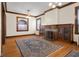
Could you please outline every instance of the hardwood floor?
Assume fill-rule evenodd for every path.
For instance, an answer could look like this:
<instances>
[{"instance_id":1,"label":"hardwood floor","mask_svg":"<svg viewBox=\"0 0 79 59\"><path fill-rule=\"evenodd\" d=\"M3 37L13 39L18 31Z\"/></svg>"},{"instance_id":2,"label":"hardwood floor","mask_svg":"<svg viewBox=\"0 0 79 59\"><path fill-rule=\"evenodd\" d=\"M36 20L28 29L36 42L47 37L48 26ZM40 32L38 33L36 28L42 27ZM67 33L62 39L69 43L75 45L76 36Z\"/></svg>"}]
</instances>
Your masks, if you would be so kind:
<instances>
[{"instance_id":1,"label":"hardwood floor","mask_svg":"<svg viewBox=\"0 0 79 59\"><path fill-rule=\"evenodd\" d=\"M6 38L6 41L4 46L3 47L3 56L8 57L21 57L21 54L18 48L17 49L16 41L14 41L18 39L19 40L20 39L33 37L36 35L32 35L30 36L22 36L18 37ZM49 57L53 57L51 56L58 57L62 57L69 53L72 49L78 50L79 52L79 47L77 46L75 45L77 44L65 42L60 40L55 40L57 41L52 41L50 42L55 43L63 45L64 47L55 51L54 53L50 52L52 53L47 56ZM39 38L41 36L36 36Z\"/></svg>"}]
</instances>

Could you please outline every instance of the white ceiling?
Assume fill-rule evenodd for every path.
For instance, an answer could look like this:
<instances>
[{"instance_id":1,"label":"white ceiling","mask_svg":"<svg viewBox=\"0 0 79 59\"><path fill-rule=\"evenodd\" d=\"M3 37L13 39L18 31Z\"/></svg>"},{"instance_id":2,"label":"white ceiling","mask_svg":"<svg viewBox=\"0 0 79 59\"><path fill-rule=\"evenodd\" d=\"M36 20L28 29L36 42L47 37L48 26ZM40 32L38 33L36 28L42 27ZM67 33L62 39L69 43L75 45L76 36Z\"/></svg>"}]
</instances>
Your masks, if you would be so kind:
<instances>
[{"instance_id":1,"label":"white ceiling","mask_svg":"<svg viewBox=\"0 0 79 59\"><path fill-rule=\"evenodd\" d=\"M28 9L29 10L30 10L31 15L36 16L43 13L45 11L49 9L50 9L48 5L50 3L48 2L7 2L7 10L10 11L21 13L22 13L26 14ZM69 3L67 2L62 2L63 5Z\"/></svg>"}]
</instances>

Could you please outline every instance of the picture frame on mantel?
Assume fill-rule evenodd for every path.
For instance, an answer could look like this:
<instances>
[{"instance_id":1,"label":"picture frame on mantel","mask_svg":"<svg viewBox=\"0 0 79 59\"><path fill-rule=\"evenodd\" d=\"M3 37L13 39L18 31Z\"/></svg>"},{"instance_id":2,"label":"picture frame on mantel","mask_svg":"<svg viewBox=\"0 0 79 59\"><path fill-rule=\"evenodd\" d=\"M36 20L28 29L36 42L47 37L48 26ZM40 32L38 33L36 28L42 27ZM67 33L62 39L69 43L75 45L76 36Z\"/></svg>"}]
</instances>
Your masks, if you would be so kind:
<instances>
[{"instance_id":1,"label":"picture frame on mantel","mask_svg":"<svg viewBox=\"0 0 79 59\"><path fill-rule=\"evenodd\" d=\"M23 17L16 17L17 23L16 28L17 30L15 31L20 32L21 31L22 32L30 30L28 29L29 27L28 28L29 20L30 19Z\"/></svg>"}]
</instances>

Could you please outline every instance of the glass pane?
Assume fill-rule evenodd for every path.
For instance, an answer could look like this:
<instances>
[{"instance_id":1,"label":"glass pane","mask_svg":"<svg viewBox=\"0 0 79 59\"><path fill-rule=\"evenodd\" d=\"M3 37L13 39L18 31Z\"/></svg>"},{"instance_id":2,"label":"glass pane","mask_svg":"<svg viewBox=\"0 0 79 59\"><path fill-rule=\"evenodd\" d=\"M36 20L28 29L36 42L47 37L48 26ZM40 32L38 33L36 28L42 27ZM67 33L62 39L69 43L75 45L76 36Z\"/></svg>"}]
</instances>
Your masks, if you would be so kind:
<instances>
[{"instance_id":1,"label":"glass pane","mask_svg":"<svg viewBox=\"0 0 79 59\"><path fill-rule=\"evenodd\" d=\"M28 29L28 19L27 18L19 17L18 18L17 27L17 31L27 31Z\"/></svg>"},{"instance_id":2,"label":"glass pane","mask_svg":"<svg viewBox=\"0 0 79 59\"><path fill-rule=\"evenodd\" d=\"M18 30L26 30L27 29L27 25L23 25L19 24L18 26Z\"/></svg>"}]
</instances>

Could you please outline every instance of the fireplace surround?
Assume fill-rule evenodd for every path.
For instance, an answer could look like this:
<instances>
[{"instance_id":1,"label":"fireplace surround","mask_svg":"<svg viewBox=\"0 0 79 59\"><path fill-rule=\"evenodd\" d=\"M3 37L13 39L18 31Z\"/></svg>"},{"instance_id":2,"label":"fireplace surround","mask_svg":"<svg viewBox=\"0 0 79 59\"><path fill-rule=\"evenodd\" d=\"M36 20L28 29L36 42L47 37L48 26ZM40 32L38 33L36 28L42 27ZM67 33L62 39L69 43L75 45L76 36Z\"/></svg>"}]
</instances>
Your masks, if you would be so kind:
<instances>
[{"instance_id":1,"label":"fireplace surround","mask_svg":"<svg viewBox=\"0 0 79 59\"><path fill-rule=\"evenodd\" d=\"M45 36L45 38L48 38L48 39L53 39L53 40L60 40L60 39L65 41L68 41L68 42L73 42L73 24L57 24L57 25L44 25L41 27L41 31L40 31L42 33L42 35L44 35ZM48 34L48 32L53 33L53 34L51 34L52 35ZM49 38L49 37L51 37ZM47 33L46 33L47 32ZM49 35L50 35L50 36Z\"/></svg>"}]
</instances>

